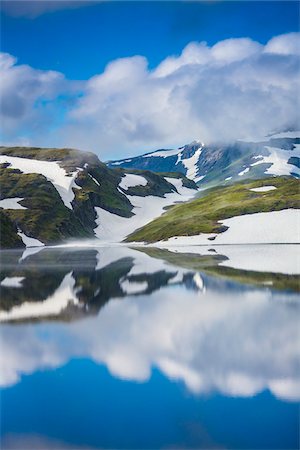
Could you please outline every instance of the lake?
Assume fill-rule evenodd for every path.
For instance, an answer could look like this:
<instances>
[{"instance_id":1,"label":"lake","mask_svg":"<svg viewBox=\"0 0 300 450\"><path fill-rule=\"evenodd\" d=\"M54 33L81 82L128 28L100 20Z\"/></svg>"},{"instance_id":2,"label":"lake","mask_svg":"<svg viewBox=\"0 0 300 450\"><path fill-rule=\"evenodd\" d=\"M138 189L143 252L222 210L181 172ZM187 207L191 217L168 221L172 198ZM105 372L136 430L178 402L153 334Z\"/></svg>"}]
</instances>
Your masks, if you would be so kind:
<instances>
[{"instance_id":1,"label":"lake","mask_svg":"<svg viewBox=\"0 0 300 450\"><path fill-rule=\"evenodd\" d=\"M0 311L1 363L1 449L148 449L170 448L299 449L300 352L299 301L299 248L295 245L220 246L156 248L139 246L107 245L97 246L92 242L83 247L73 244L52 248L42 248L1 252L1 307Z\"/></svg>"}]
</instances>

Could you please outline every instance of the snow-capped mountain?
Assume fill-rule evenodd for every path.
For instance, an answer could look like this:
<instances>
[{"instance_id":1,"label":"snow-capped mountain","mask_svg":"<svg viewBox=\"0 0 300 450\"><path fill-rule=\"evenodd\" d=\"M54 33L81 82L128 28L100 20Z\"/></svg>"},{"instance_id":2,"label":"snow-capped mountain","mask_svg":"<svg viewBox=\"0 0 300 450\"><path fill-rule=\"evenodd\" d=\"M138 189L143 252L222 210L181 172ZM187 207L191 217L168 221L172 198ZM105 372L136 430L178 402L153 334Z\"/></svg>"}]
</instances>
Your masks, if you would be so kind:
<instances>
[{"instance_id":1,"label":"snow-capped mountain","mask_svg":"<svg viewBox=\"0 0 300 450\"><path fill-rule=\"evenodd\" d=\"M112 168L119 167L151 170L157 172L170 172L177 171L182 173L187 177L193 180L199 185L215 185L221 183L227 184L245 179L253 179L267 177L271 175L292 175L296 177L300 177L300 132L285 132L250 141L237 141L232 144L213 144L207 145L200 141L195 141L177 149L162 149L139 156L115 161L109 161L108 166Z\"/></svg>"}]
</instances>

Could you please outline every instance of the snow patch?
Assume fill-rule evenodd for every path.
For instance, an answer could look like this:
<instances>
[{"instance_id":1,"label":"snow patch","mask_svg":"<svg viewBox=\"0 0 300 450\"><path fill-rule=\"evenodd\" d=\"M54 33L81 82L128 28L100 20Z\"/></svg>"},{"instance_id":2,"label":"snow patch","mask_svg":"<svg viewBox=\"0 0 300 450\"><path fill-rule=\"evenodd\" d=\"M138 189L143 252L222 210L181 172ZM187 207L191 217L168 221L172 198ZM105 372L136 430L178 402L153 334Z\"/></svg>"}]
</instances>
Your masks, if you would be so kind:
<instances>
[{"instance_id":1,"label":"snow patch","mask_svg":"<svg viewBox=\"0 0 300 450\"><path fill-rule=\"evenodd\" d=\"M208 245L231 244L277 244L282 243L286 244L295 243L300 244L300 236L299 232L300 218L300 209L284 209L286 210L259 213L236 216L219 222L228 227L229 227L225 232L217 234L201 234L193 236L185 236L173 237L164 242L167 244L192 245Z\"/></svg>"},{"instance_id":2,"label":"snow patch","mask_svg":"<svg viewBox=\"0 0 300 450\"><path fill-rule=\"evenodd\" d=\"M90 174L88 174L90 177L95 183L96 184L99 186L100 186L100 183Z\"/></svg>"},{"instance_id":3,"label":"snow patch","mask_svg":"<svg viewBox=\"0 0 300 450\"><path fill-rule=\"evenodd\" d=\"M250 168L248 168L250 167L246 168L242 171L238 173L238 176L242 176L248 172L249 172Z\"/></svg>"},{"instance_id":4,"label":"snow patch","mask_svg":"<svg viewBox=\"0 0 300 450\"><path fill-rule=\"evenodd\" d=\"M249 189L250 191L259 192L265 192L274 190L278 189L274 186L264 186L262 187L261 187Z\"/></svg>"},{"instance_id":5,"label":"snow patch","mask_svg":"<svg viewBox=\"0 0 300 450\"><path fill-rule=\"evenodd\" d=\"M125 174L122 178L121 182L119 183L119 187L125 190L128 190L128 188L138 186L145 186L147 185L147 181L143 176L132 174Z\"/></svg>"},{"instance_id":6,"label":"snow patch","mask_svg":"<svg viewBox=\"0 0 300 450\"><path fill-rule=\"evenodd\" d=\"M28 236L23 232L20 230L19 229L17 233L21 238L26 247L38 247L46 245L37 239L33 238L32 238Z\"/></svg>"},{"instance_id":7,"label":"snow patch","mask_svg":"<svg viewBox=\"0 0 300 450\"><path fill-rule=\"evenodd\" d=\"M143 158L154 157L161 157L166 158L172 156L177 156L180 150L179 149L173 150L174 149L170 149L168 150L157 151L149 154L146 154L142 156Z\"/></svg>"},{"instance_id":8,"label":"snow patch","mask_svg":"<svg viewBox=\"0 0 300 450\"><path fill-rule=\"evenodd\" d=\"M264 173L268 174L281 176L282 175L290 175L294 173L300 176L300 168L288 163L289 158L293 156L300 157L300 144L296 144L294 150L284 150L279 148L271 147L265 147L269 152L269 156L263 156L262 159L250 165L255 166L263 163L272 164Z\"/></svg>"},{"instance_id":9,"label":"snow patch","mask_svg":"<svg viewBox=\"0 0 300 450\"><path fill-rule=\"evenodd\" d=\"M13 198L8 198L1 200L0 201L0 208L7 209L27 209L27 208L19 204L20 201L24 199L25 198L15 197Z\"/></svg>"},{"instance_id":10,"label":"snow patch","mask_svg":"<svg viewBox=\"0 0 300 450\"><path fill-rule=\"evenodd\" d=\"M186 167L187 171L186 176L187 178L194 179L195 178L198 171L197 163L202 152L202 146L195 151L194 155L189 158L185 159L181 159L182 164Z\"/></svg>"},{"instance_id":11,"label":"snow patch","mask_svg":"<svg viewBox=\"0 0 300 450\"><path fill-rule=\"evenodd\" d=\"M26 174L33 173L40 174L47 178L47 180L51 182L58 192L65 206L72 210L71 202L73 201L74 197L73 187L80 189L80 187L76 185L75 181L78 171L68 174L64 169L59 166L58 162L37 160L25 158L0 155L0 163L9 163L12 168L17 169Z\"/></svg>"}]
</instances>

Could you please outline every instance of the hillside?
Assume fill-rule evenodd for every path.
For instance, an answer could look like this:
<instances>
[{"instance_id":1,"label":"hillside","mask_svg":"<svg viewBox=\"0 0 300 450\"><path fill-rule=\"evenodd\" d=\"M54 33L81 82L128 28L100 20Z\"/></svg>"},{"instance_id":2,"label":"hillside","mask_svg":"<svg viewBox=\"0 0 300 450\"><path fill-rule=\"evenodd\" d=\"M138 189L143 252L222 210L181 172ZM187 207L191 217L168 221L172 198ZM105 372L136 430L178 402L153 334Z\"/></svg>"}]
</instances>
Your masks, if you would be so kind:
<instances>
[{"instance_id":1,"label":"hillside","mask_svg":"<svg viewBox=\"0 0 300 450\"><path fill-rule=\"evenodd\" d=\"M272 235L271 230L274 228L285 237L284 242L295 242L299 240L299 228L297 228L300 204L299 180L291 177L273 177L267 179L238 183L232 186L213 188L201 197L182 205L177 205L168 210L165 214L129 236L125 242L141 241L146 242L156 242L172 238L171 242L180 242L175 237L182 236L181 241L194 244L209 243L251 243L252 233L263 232L262 242L272 242ZM288 210L293 210L295 214L289 212L288 215L292 217L293 228L282 228L280 224L281 217L277 212L284 212L284 216ZM232 226L237 231L234 242L227 242L225 238L232 234L227 231ZM252 221L257 219L258 214L260 220L265 218L263 227ZM241 222L240 217L244 217L244 223ZM267 216L260 216L266 212ZM239 221L236 225L233 221L237 222L237 217ZM193 237L193 239L184 237Z\"/></svg>"},{"instance_id":2,"label":"hillside","mask_svg":"<svg viewBox=\"0 0 300 450\"><path fill-rule=\"evenodd\" d=\"M195 181L199 186L207 188L220 184L227 185L247 179L267 178L271 175L292 175L296 177L300 177L300 132L289 132L278 134L251 142L237 141L231 144L211 144L207 145L200 141L196 141L177 149L162 149L131 158L108 162L108 167L117 167L143 169L151 170L157 172L174 171L181 172L187 177Z\"/></svg>"},{"instance_id":3,"label":"hillside","mask_svg":"<svg viewBox=\"0 0 300 450\"><path fill-rule=\"evenodd\" d=\"M66 239L84 239L97 237L101 239L117 238L117 236L107 235L114 222L127 225L127 234L135 230L134 226L137 216L139 216L138 226L142 226L163 212L164 207L178 201L184 201L186 194L190 199L196 191L196 185L181 175L170 174L169 177L160 175L147 171L140 171L121 169L110 169L92 153L69 149L27 148L20 147L0 147L0 173L1 193L0 200L1 246L5 248L54 244ZM144 206L148 209L147 218L143 220L142 210ZM158 209L153 207L154 203L159 205ZM122 239L127 235L122 234Z\"/></svg>"}]
</instances>

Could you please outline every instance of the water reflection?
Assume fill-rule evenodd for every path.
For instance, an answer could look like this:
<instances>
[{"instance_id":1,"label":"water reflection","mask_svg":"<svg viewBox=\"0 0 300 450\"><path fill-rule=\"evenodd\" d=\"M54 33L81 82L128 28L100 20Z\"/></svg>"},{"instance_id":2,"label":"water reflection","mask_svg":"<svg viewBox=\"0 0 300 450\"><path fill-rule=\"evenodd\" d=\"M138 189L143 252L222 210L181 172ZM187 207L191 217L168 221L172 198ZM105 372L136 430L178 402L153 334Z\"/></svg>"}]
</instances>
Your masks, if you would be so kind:
<instances>
[{"instance_id":1,"label":"water reflection","mask_svg":"<svg viewBox=\"0 0 300 450\"><path fill-rule=\"evenodd\" d=\"M147 382L153 369L157 369L169 379L183 382L190 393L201 394L216 391L228 396L237 397L252 396L268 388L275 397L293 402L300 397L299 371L300 367L299 348L300 341L299 322L298 280L296 274L289 274L230 268L230 249L186 249L127 248L121 247L44 249L31 254L14 251L2 252L1 307L1 384L7 387L19 382L23 374L31 374L39 370L58 368L75 358L83 357L105 365L113 376L122 379ZM275 251L285 252L287 247L281 247Z\"/></svg>"}]
</instances>

